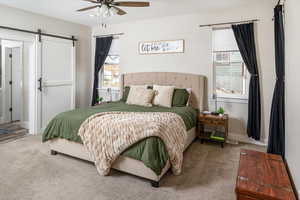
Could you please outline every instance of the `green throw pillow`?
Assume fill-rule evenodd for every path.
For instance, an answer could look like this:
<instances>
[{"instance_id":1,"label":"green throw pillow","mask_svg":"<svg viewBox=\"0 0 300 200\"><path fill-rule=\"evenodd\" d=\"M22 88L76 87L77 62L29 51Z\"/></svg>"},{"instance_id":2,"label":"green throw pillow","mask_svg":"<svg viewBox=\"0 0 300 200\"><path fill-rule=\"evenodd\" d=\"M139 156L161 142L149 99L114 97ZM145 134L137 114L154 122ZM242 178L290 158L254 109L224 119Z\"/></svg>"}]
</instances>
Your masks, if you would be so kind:
<instances>
[{"instance_id":1,"label":"green throw pillow","mask_svg":"<svg viewBox=\"0 0 300 200\"><path fill-rule=\"evenodd\" d=\"M189 98L189 92L185 89L175 89L174 92L172 102L172 106L175 107L182 107L186 106Z\"/></svg>"},{"instance_id":2,"label":"green throw pillow","mask_svg":"<svg viewBox=\"0 0 300 200\"><path fill-rule=\"evenodd\" d=\"M131 87L127 86L124 88L123 95L121 101L122 101L126 102L129 94L130 88Z\"/></svg>"}]
</instances>

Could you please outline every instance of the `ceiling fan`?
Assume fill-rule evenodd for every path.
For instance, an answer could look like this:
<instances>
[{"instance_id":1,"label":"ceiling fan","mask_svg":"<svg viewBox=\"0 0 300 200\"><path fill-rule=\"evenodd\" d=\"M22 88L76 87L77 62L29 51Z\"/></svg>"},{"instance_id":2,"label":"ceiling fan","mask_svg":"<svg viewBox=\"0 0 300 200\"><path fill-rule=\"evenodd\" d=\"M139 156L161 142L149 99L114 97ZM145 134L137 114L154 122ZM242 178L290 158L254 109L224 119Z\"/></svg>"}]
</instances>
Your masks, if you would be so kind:
<instances>
[{"instance_id":1,"label":"ceiling fan","mask_svg":"<svg viewBox=\"0 0 300 200\"><path fill-rule=\"evenodd\" d=\"M127 1L116 2L113 0L82 0L85 1L96 4L96 5L84 8L77 10L79 12L85 11L93 9L98 8L99 12L100 13L105 17L115 15L124 15L128 13L126 12L120 8L118 7L149 7L150 5L150 3L149 2L145 2Z\"/></svg>"}]
</instances>

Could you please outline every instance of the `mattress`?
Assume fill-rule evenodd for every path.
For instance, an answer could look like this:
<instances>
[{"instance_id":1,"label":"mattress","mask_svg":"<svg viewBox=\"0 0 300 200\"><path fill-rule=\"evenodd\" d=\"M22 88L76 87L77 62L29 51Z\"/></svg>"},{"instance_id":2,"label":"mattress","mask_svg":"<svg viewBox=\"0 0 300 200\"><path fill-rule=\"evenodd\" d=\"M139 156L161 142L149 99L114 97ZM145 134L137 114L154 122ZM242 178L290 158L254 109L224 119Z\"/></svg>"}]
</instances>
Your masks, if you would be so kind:
<instances>
[{"instance_id":1,"label":"mattress","mask_svg":"<svg viewBox=\"0 0 300 200\"><path fill-rule=\"evenodd\" d=\"M183 120L185 124L187 131L191 129L196 126L197 118L197 112L194 108L190 107L176 107L168 108L156 106L150 107L146 107L133 105L129 105L121 101L118 102L108 103L93 107L84 109L78 109L62 113L56 116L48 125L43 134L43 142L54 139L59 138L66 139L73 142L82 143L80 136L78 136L78 131L81 125L86 119L94 114L102 112L120 111L125 112L170 112L178 114ZM155 137L151 137L143 140L137 143L126 150L121 155L132 158L141 161L148 167L154 171L158 175L160 175L168 160L168 155L163 142L160 138Z\"/></svg>"}]
</instances>

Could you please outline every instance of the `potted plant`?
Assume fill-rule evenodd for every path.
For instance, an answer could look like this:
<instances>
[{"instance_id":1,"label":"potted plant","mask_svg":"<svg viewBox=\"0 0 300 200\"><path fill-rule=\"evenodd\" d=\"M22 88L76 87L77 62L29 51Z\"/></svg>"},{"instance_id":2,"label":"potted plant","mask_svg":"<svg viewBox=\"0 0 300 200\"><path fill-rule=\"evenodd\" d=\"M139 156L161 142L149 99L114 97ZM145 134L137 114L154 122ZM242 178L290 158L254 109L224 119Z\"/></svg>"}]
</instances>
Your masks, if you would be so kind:
<instances>
[{"instance_id":1,"label":"potted plant","mask_svg":"<svg viewBox=\"0 0 300 200\"><path fill-rule=\"evenodd\" d=\"M103 102L103 97L98 97L97 100L98 104L102 104Z\"/></svg>"},{"instance_id":2,"label":"potted plant","mask_svg":"<svg viewBox=\"0 0 300 200\"><path fill-rule=\"evenodd\" d=\"M222 116L223 114L224 116L225 111L223 107L219 107L219 109L217 111L218 114Z\"/></svg>"}]
</instances>

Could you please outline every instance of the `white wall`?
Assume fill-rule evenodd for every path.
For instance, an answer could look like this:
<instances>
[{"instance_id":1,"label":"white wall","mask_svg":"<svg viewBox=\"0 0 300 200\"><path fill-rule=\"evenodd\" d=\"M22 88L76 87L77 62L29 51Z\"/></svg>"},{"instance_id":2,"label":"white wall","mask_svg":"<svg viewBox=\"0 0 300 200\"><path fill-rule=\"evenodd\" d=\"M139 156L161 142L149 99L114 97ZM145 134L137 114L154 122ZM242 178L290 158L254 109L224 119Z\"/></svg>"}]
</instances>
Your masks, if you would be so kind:
<instances>
[{"instance_id":1,"label":"white wall","mask_svg":"<svg viewBox=\"0 0 300 200\"><path fill-rule=\"evenodd\" d=\"M2 101L3 103L2 94L2 88L0 88L0 123L2 123L3 118L2 109L3 111L2 106Z\"/></svg>"},{"instance_id":2,"label":"white wall","mask_svg":"<svg viewBox=\"0 0 300 200\"><path fill-rule=\"evenodd\" d=\"M262 134L263 140L268 136L268 123L269 119L271 102L274 85L275 76L274 71L274 63L273 24L272 20L275 1L264 1L259 4L254 4L253 7L239 7L222 12L206 14L196 14L175 16L111 25L106 29L93 28L93 34L117 33L122 32L126 34L120 37L121 54L121 67L123 73L136 72L159 71L192 73L206 75L209 81L209 97L211 97L213 72L212 67L212 54L211 56L212 44L211 29L197 27L201 24L236 21L252 19L257 19L261 20L257 24L257 46L260 59L260 71L262 83L262 112L263 116L262 125ZM184 54L161 55L138 55L138 43L142 41L161 40L166 40L169 39L185 39L186 47ZM246 138L247 103L231 103L225 102L218 105L224 106L226 111L230 114L231 118L230 123L230 135L235 138L244 139ZM95 42L93 39L93 46Z\"/></svg>"},{"instance_id":3,"label":"white wall","mask_svg":"<svg viewBox=\"0 0 300 200\"><path fill-rule=\"evenodd\" d=\"M300 100L299 91L300 81L299 77L300 71L299 48L300 44L300 30L299 21L300 13L299 15L300 4L300 0L287 0L285 9L286 13L286 30L285 28L286 36L286 90L286 158L295 182L298 191L300 191L300 147L299 143L300 139L299 126L299 116L300 110L299 106Z\"/></svg>"},{"instance_id":4,"label":"white wall","mask_svg":"<svg viewBox=\"0 0 300 200\"><path fill-rule=\"evenodd\" d=\"M2 26L9 26L24 29L33 30L42 29L43 32L69 36L73 35L79 40L77 44L77 62L76 71L77 77L76 97L77 107L81 107L86 106L90 104L91 88L90 79L91 81L91 71L92 67L91 62L91 31L90 27L82 25L76 24L53 18L35 14L28 12L0 5L0 17Z\"/></svg>"},{"instance_id":5,"label":"white wall","mask_svg":"<svg viewBox=\"0 0 300 200\"><path fill-rule=\"evenodd\" d=\"M0 122L1 124L3 119L2 106L3 101L2 96L3 96L2 93L2 77L0 80L1 87L0 88ZM2 51L1 53L2 49L0 45L0 70L2 70ZM1 44L1 40L0 38L0 42ZM2 74L1 74L0 76L2 76ZM0 72L2 73L2 71Z\"/></svg>"}]
</instances>

